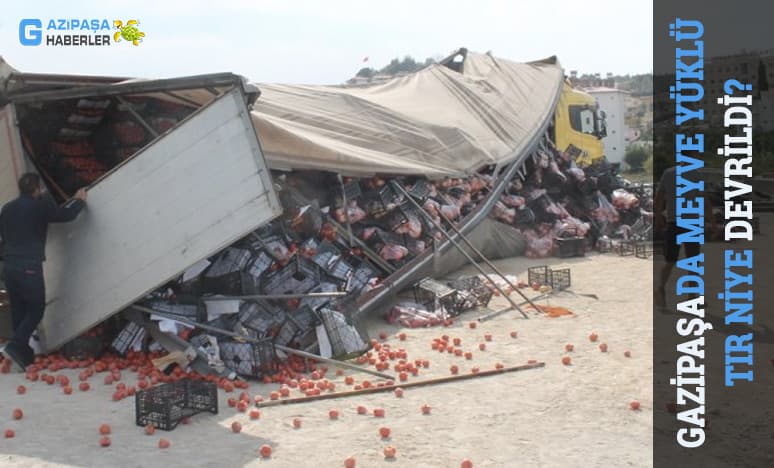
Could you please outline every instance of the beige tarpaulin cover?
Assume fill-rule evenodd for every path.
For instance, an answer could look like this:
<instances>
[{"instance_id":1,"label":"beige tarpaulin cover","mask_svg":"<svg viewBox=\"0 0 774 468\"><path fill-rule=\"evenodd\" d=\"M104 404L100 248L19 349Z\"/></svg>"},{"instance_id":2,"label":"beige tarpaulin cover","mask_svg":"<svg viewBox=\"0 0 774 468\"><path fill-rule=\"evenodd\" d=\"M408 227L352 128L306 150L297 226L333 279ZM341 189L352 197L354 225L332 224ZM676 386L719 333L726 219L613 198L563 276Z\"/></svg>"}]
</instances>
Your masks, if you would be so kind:
<instances>
[{"instance_id":1,"label":"beige tarpaulin cover","mask_svg":"<svg viewBox=\"0 0 774 468\"><path fill-rule=\"evenodd\" d=\"M398 174L423 174L433 178L470 173L486 165L505 163L519 154L554 111L555 99L563 82L563 71L555 59L529 63L516 63L481 54L467 53L462 75L442 65L432 65L416 73L370 86L316 86L257 84L262 93L254 106L252 117L270 167L274 169L315 169L339 172L345 175Z\"/></svg>"}]
</instances>

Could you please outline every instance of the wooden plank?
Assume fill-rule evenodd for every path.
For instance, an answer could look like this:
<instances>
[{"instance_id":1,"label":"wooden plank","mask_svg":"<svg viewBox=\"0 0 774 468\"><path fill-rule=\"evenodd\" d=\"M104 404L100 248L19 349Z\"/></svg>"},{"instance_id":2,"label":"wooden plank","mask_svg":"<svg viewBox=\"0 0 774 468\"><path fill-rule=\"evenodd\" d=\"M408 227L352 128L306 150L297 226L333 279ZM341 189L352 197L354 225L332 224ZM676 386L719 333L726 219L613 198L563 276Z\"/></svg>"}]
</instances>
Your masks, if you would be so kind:
<instances>
[{"instance_id":1,"label":"wooden plank","mask_svg":"<svg viewBox=\"0 0 774 468\"><path fill-rule=\"evenodd\" d=\"M281 214L281 207L271 185L271 180L240 89L236 88L197 113L90 188L86 209L74 223L51 225L45 268L48 307L42 324L44 349L52 350L134 302L203 258L208 257Z\"/></svg>"},{"instance_id":2,"label":"wooden plank","mask_svg":"<svg viewBox=\"0 0 774 468\"><path fill-rule=\"evenodd\" d=\"M354 396L391 391L398 387L405 389L434 385L502 374L505 373L541 368L546 364L542 362L528 364L500 369L482 371L476 374L465 374L411 382L402 383L399 385L395 384L350 391L330 393L313 396L274 400L263 401L256 406L260 407L267 407L285 405L330 399L343 398Z\"/></svg>"}]
</instances>

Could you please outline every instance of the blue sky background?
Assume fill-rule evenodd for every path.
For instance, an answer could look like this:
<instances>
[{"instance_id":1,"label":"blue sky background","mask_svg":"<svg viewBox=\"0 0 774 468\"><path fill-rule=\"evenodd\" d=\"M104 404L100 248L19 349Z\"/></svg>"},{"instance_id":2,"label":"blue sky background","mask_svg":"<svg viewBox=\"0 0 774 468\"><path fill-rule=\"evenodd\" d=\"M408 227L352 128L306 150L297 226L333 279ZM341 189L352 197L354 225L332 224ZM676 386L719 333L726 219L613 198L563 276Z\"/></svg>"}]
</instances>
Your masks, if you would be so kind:
<instances>
[{"instance_id":1,"label":"blue sky background","mask_svg":"<svg viewBox=\"0 0 774 468\"><path fill-rule=\"evenodd\" d=\"M225 71L237 72L256 82L335 84L347 80L363 65L382 67L393 57L411 55L420 60L429 56L442 57L461 46L517 61L529 61L557 54L565 69L583 72L643 73L652 71L652 2L644 0L554 0L404 1L335 0L331 1L291 0L150 1L138 0L92 2L73 0L4 2L0 19L0 53L9 64L22 71L35 72L130 76L155 78ZM147 39L138 47L118 43L109 47L27 47L19 45L18 26L21 18L40 18L45 23L52 18L138 19ZM370 58L367 64L361 62L366 55Z\"/></svg>"}]
</instances>

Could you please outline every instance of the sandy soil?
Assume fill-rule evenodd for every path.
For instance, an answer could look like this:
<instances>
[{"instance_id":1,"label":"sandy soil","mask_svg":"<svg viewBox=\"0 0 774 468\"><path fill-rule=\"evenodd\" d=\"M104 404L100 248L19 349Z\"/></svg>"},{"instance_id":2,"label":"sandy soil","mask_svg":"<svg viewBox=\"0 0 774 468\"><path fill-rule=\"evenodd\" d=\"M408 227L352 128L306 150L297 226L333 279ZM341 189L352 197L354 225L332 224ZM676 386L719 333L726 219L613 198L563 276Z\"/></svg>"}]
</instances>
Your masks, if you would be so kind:
<instances>
[{"instance_id":1,"label":"sandy soil","mask_svg":"<svg viewBox=\"0 0 774 468\"><path fill-rule=\"evenodd\" d=\"M0 375L0 431L15 429L16 438L0 440L0 466L34 467L53 466L126 467L205 466L342 467L347 456L354 455L358 467L457 467L467 457L478 467L541 467L652 466L652 336L651 261L609 254L564 261L552 259L547 262L572 269L573 292L598 294L599 300L563 293L550 299L549 304L567 307L577 314L573 317L550 318L535 315L527 321L514 311L470 329L467 324L481 314L469 311L451 327L405 330L409 338L403 343L394 336L400 330L376 319L369 327L374 337L382 330L390 334L390 346L406 348L410 359L429 359L431 364L415 380L449 375L449 365L457 364L464 373L474 366L490 370L498 361L510 367L534 359L545 362L546 367L447 384L406 390L402 400L386 393L261 409L261 418L255 421L227 406L228 393L220 392L220 415L195 415L191 424L178 426L174 431L147 436L134 423L134 398L111 402L112 386L104 386L100 375L91 378L92 391L65 396L59 386L28 382L19 374ZM430 350L431 340L444 334L462 339L462 348L473 351L473 361ZM496 262L505 272L525 277L527 267L547 263L520 258ZM103 422L112 425L112 446L100 448L98 429ZM385 419L355 414L357 405L385 408ZM278 386L252 384L247 392L266 396ZM274 452L270 460L258 459L257 448L270 443ZM387 462L381 453L386 444L397 447L397 459ZM377 432L382 425L392 428L391 439L383 442ZM494 335L485 352L477 348L486 332ZM15 422L10 415L14 407L24 409L24 419ZM244 425L241 434L233 434L229 427L235 419ZM157 449L160 436L172 441L168 450ZM340 411L339 421L329 421L328 411L334 407ZM304 421L301 429L293 429L290 421L297 416ZM419 411L424 402L432 406L432 414L425 416ZM630 400L640 400L642 411L629 410ZM497 310L507 303L498 297L490 306ZM593 330L599 334L599 343L590 343L588 336ZM61 371L72 380L77 382L77 371ZM571 355L572 366L563 366L560 358ZM27 394L17 396L16 387L24 383ZM574 343L575 352L565 353L564 343ZM601 341L610 346L606 354L597 349ZM124 381L134 383L135 376L124 371ZM341 389L344 379L329 373ZM352 373L358 381L368 376ZM516 339L510 337L510 331L519 331ZM624 350L631 350L631 359L624 356ZM474 273L470 267L459 273Z\"/></svg>"}]
</instances>

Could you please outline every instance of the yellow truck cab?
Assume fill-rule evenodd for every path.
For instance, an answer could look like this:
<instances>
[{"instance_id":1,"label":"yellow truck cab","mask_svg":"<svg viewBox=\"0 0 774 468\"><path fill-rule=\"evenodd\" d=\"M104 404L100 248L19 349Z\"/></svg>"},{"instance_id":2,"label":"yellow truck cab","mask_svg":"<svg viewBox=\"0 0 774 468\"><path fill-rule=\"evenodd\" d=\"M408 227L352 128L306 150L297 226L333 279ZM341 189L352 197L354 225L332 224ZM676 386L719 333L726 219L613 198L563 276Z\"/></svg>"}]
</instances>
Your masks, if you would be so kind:
<instances>
[{"instance_id":1,"label":"yellow truck cab","mask_svg":"<svg viewBox=\"0 0 774 468\"><path fill-rule=\"evenodd\" d=\"M575 89L565 80L562 93L555 114L555 141L558 149L571 155L579 167L586 167L600 160L605 155L602 140L606 135L605 113L599 110L598 105L594 97L587 93Z\"/></svg>"}]
</instances>

